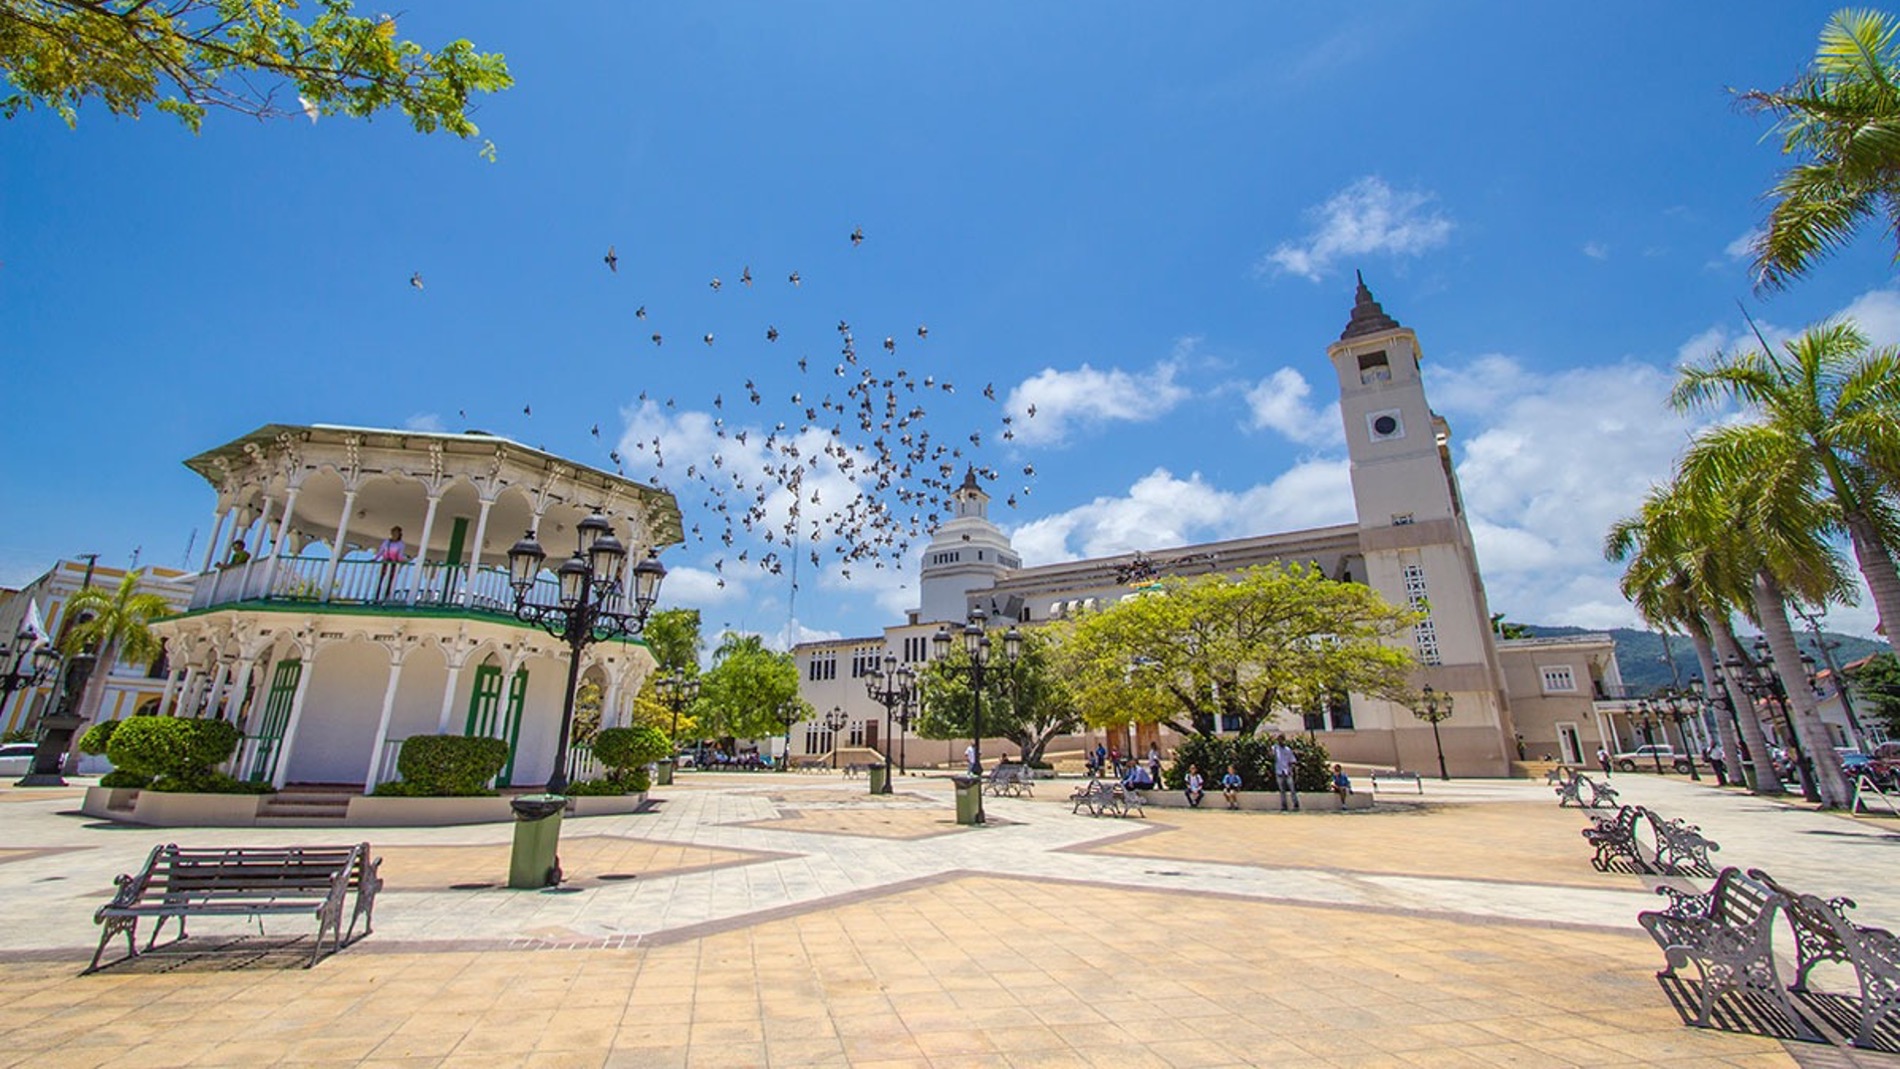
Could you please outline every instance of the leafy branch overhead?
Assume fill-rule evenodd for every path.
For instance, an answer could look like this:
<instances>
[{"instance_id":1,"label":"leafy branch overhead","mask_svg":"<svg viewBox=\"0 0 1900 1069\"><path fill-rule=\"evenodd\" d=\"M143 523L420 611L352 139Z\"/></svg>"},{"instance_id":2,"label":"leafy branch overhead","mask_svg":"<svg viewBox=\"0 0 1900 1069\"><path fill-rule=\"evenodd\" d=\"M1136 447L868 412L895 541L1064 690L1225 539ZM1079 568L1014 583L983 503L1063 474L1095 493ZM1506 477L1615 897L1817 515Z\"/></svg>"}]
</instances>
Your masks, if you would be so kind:
<instances>
[{"instance_id":1,"label":"leafy branch overhead","mask_svg":"<svg viewBox=\"0 0 1900 1069\"><path fill-rule=\"evenodd\" d=\"M292 16L296 0L0 0L0 72L17 92L0 100L0 112L11 118L23 111L46 106L74 126L81 103L96 97L114 114L137 118L147 105L176 116L195 132L212 106L262 118L299 114L365 117L392 107L406 115L419 133L444 130L466 139L480 132L468 116L470 94L507 89L513 82L500 53L480 53L464 38L431 50L399 37L393 16L357 17L349 0L322 0L319 13L306 23Z\"/></svg>"}]
</instances>

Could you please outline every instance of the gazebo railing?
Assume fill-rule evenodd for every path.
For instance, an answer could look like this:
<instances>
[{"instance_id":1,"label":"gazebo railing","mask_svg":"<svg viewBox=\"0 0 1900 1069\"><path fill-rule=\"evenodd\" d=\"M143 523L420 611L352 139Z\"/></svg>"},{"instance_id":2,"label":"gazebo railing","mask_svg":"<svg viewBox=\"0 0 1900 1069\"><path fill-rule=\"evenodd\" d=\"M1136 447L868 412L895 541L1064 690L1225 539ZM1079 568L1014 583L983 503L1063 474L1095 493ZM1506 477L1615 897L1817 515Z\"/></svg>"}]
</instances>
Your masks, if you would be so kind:
<instances>
[{"instance_id":1,"label":"gazebo railing","mask_svg":"<svg viewBox=\"0 0 1900 1069\"><path fill-rule=\"evenodd\" d=\"M413 561L391 565L372 560L345 560L336 564L333 575L328 557L282 557L275 560L261 559L204 573L197 578L190 607L195 610L252 601L296 602L429 608L464 608L487 612L512 613L513 595L505 569L482 565L471 574L468 566L425 561L418 586ZM533 604L558 604L558 582L545 574L531 587L527 600Z\"/></svg>"}]
</instances>

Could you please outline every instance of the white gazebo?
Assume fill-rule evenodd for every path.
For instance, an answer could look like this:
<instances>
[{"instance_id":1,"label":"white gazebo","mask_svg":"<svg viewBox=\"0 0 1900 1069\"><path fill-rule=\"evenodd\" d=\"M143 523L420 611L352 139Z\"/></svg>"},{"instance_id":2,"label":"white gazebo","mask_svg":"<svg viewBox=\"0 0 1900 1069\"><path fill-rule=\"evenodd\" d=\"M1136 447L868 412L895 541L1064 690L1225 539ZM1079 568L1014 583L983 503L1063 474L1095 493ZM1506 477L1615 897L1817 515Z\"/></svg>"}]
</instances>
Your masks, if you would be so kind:
<instances>
[{"instance_id":1,"label":"white gazebo","mask_svg":"<svg viewBox=\"0 0 1900 1069\"><path fill-rule=\"evenodd\" d=\"M393 775L400 741L415 734L480 734L508 741L512 757L498 784L543 782L554 761L567 673L568 647L515 616L505 553L524 532L533 532L558 565L583 518L598 513L628 549L627 567L682 539L680 513L671 493L487 434L414 432L337 426L270 425L185 461L218 493L212 537L187 611L155 625L172 654L161 709L174 715L222 717L239 724L245 740L230 770L241 778L285 784L359 784L366 792ZM598 642L584 652L582 675L601 689L603 724L622 723L653 661L641 641ZM556 603L557 581L544 573L526 595L534 603ZM405 550L400 560L378 559L378 550L399 526ZM239 539L248 558L232 552Z\"/></svg>"}]
</instances>

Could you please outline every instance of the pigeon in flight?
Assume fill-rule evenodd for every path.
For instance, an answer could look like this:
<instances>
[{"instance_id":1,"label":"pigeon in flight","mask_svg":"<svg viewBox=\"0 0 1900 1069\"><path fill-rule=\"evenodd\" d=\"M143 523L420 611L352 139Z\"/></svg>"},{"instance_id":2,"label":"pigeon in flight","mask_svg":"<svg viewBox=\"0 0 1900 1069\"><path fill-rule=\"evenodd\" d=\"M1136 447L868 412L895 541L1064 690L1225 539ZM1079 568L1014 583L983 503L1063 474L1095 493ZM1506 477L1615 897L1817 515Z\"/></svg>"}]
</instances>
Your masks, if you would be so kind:
<instances>
[{"instance_id":1,"label":"pigeon in flight","mask_svg":"<svg viewBox=\"0 0 1900 1069\"><path fill-rule=\"evenodd\" d=\"M850 235L850 240L854 247L861 246L864 240L864 234L861 227L856 227Z\"/></svg>"},{"instance_id":2,"label":"pigeon in flight","mask_svg":"<svg viewBox=\"0 0 1900 1069\"><path fill-rule=\"evenodd\" d=\"M600 437L600 429L598 423L594 423L590 432L593 437L597 439Z\"/></svg>"},{"instance_id":3,"label":"pigeon in flight","mask_svg":"<svg viewBox=\"0 0 1900 1069\"><path fill-rule=\"evenodd\" d=\"M801 277L799 272L795 270L788 276L789 283L795 287L799 286L801 282Z\"/></svg>"},{"instance_id":4,"label":"pigeon in flight","mask_svg":"<svg viewBox=\"0 0 1900 1069\"><path fill-rule=\"evenodd\" d=\"M660 346L663 342L662 335L656 332L651 335L651 340L656 346Z\"/></svg>"},{"instance_id":5,"label":"pigeon in flight","mask_svg":"<svg viewBox=\"0 0 1900 1069\"><path fill-rule=\"evenodd\" d=\"M607 265L612 273L617 273L617 269L618 259L614 245L611 244L606 254L603 258L603 262Z\"/></svg>"},{"instance_id":6,"label":"pigeon in flight","mask_svg":"<svg viewBox=\"0 0 1900 1069\"><path fill-rule=\"evenodd\" d=\"M704 343L709 346L714 343L714 334L710 333L705 334L703 338Z\"/></svg>"},{"instance_id":7,"label":"pigeon in flight","mask_svg":"<svg viewBox=\"0 0 1900 1069\"><path fill-rule=\"evenodd\" d=\"M749 269L749 264L742 269L742 274L740 278L741 283L749 287L752 285L753 279Z\"/></svg>"},{"instance_id":8,"label":"pigeon in flight","mask_svg":"<svg viewBox=\"0 0 1900 1069\"><path fill-rule=\"evenodd\" d=\"M410 284L415 289L420 290L424 289L424 283L422 277L418 271L411 275Z\"/></svg>"},{"instance_id":9,"label":"pigeon in flight","mask_svg":"<svg viewBox=\"0 0 1900 1069\"><path fill-rule=\"evenodd\" d=\"M929 331L927 325L919 325L917 329L917 336L921 339L927 339Z\"/></svg>"},{"instance_id":10,"label":"pigeon in flight","mask_svg":"<svg viewBox=\"0 0 1900 1069\"><path fill-rule=\"evenodd\" d=\"M779 333L774 326L768 326L765 336L768 342L774 342L779 338Z\"/></svg>"},{"instance_id":11,"label":"pigeon in flight","mask_svg":"<svg viewBox=\"0 0 1900 1069\"><path fill-rule=\"evenodd\" d=\"M638 320L645 320L647 317L646 306L642 305L636 309L635 315Z\"/></svg>"}]
</instances>

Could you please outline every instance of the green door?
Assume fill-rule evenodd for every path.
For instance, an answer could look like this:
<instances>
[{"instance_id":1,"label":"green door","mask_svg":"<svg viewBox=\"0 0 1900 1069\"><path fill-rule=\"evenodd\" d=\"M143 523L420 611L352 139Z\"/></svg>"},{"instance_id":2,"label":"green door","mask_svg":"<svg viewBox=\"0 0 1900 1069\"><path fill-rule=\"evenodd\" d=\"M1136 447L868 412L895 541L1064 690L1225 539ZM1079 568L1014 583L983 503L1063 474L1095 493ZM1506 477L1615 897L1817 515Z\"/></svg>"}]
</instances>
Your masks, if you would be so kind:
<instances>
[{"instance_id":1,"label":"green door","mask_svg":"<svg viewBox=\"0 0 1900 1069\"><path fill-rule=\"evenodd\" d=\"M508 684L505 704L503 700L503 670L495 664L479 665L474 678L464 735L497 738L507 742L509 749L508 761L497 778L497 785L507 786L512 780L522 709L526 692L528 675L525 669L518 670Z\"/></svg>"},{"instance_id":2,"label":"green door","mask_svg":"<svg viewBox=\"0 0 1900 1069\"><path fill-rule=\"evenodd\" d=\"M266 782L272 779L301 674L302 664L297 658L278 662L274 670L264 709L255 732L257 742L249 771L245 777L252 782Z\"/></svg>"}]
</instances>

